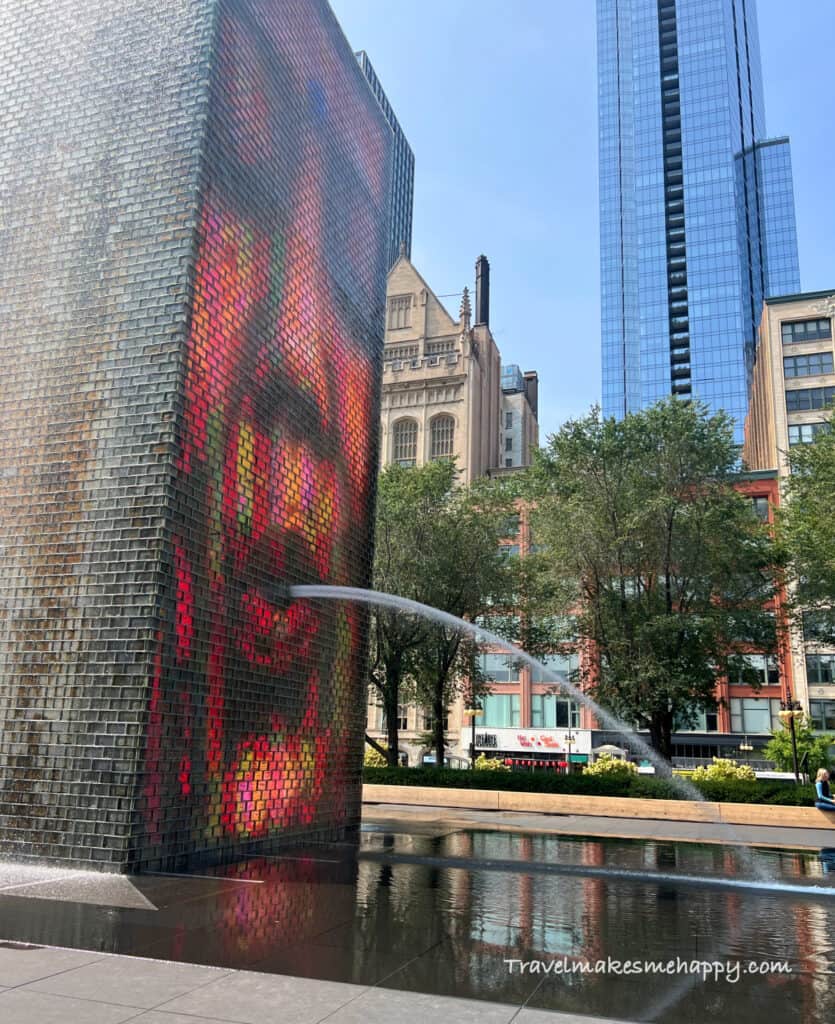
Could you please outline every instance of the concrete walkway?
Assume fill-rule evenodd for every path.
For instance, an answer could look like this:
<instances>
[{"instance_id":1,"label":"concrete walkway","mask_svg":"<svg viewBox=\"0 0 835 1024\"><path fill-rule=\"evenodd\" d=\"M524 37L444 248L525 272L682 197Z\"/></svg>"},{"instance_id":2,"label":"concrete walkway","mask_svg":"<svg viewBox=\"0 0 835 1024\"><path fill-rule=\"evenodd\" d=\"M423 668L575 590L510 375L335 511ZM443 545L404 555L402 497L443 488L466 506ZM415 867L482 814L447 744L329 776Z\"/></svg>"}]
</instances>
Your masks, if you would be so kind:
<instances>
[{"instance_id":1,"label":"concrete walkway","mask_svg":"<svg viewBox=\"0 0 835 1024\"><path fill-rule=\"evenodd\" d=\"M417 823L429 825L442 832L482 825L491 829L608 838L691 842L807 850L835 848L835 819L831 829L806 828L677 821L653 819L600 817L587 815L502 811L489 811L447 807L404 804L382 804L366 802L363 806L363 823L384 824L393 828L399 823L410 829Z\"/></svg>"},{"instance_id":2,"label":"concrete walkway","mask_svg":"<svg viewBox=\"0 0 835 1024\"><path fill-rule=\"evenodd\" d=\"M621 1022L510 1005L271 974L232 970L76 950L0 942L0 1020L5 1024L121 1024L128 1021L143 1024L383 1024L424 1024L428 1021L451 1024L630 1024Z\"/></svg>"}]
</instances>

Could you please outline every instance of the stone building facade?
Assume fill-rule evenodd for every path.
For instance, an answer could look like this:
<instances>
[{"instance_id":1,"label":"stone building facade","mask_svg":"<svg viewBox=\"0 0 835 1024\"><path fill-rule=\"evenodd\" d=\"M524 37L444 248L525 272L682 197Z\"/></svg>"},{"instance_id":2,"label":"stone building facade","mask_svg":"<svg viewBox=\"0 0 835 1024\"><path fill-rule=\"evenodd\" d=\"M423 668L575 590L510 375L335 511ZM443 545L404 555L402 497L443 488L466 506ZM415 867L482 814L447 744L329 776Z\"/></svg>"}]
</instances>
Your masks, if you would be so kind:
<instances>
[{"instance_id":1,"label":"stone building facade","mask_svg":"<svg viewBox=\"0 0 835 1024\"><path fill-rule=\"evenodd\" d=\"M380 464L421 465L436 458L455 458L462 483L470 483L498 464L501 398L500 379L500 355L487 322L473 324L468 291L464 292L458 319L454 320L403 252L388 275L381 417Z\"/></svg>"},{"instance_id":2,"label":"stone building facade","mask_svg":"<svg viewBox=\"0 0 835 1024\"><path fill-rule=\"evenodd\" d=\"M490 329L490 267L484 255L477 260L473 302L468 287L462 291L458 319L453 318L403 250L388 276L381 415L380 465L420 466L435 459L454 458L464 485L486 475L506 471L508 457L515 469L529 465L538 436L537 418L537 372L508 374ZM432 722L423 708L403 704L399 711L401 746L412 764L417 763L426 751L421 739L429 732ZM447 734L452 757L467 757L469 721L464 715L464 701L458 698L449 709ZM369 696L367 731L378 742L385 739L385 723L373 692Z\"/></svg>"},{"instance_id":3,"label":"stone building facade","mask_svg":"<svg viewBox=\"0 0 835 1024\"><path fill-rule=\"evenodd\" d=\"M810 442L820 430L827 430L835 401L835 348L832 325L835 314L835 292L822 291L783 296L766 300L761 322L749 412L745 424L744 462L753 470L773 470L778 478L778 498L791 471L788 455L793 446ZM807 614L791 635L791 671L794 687L793 695L809 712L815 726L820 730L835 731L835 646L817 629L814 614Z\"/></svg>"}]
</instances>

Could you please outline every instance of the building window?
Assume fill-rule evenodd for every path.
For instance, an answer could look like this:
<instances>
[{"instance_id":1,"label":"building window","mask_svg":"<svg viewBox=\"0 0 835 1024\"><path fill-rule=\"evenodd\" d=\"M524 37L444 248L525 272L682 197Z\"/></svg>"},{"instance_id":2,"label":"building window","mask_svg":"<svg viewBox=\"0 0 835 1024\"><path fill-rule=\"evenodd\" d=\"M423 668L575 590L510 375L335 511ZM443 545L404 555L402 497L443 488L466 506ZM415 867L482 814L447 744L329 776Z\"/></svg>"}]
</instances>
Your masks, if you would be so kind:
<instances>
[{"instance_id":1,"label":"building window","mask_svg":"<svg viewBox=\"0 0 835 1024\"><path fill-rule=\"evenodd\" d=\"M531 673L532 682L554 683L553 674L557 675L561 681L570 682L576 677L579 663L577 654L564 655L560 654L550 654L540 657L540 661L549 671L547 676L543 671L537 668L532 668Z\"/></svg>"},{"instance_id":2,"label":"building window","mask_svg":"<svg viewBox=\"0 0 835 1024\"><path fill-rule=\"evenodd\" d=\"M711 711L704 709L697 709L687 721L677 718L674 722L673 731L677 733L685 732L702 733L718 731L718 715L716 711Z\"/></svg>"},{"instance_id":3,"label":"building window","mask_svg":"<svg viewBox=\"0 0 835 1024\"><path fill-rule=\"evenodd\" d=\"M430 459L434 461L452 457L454 448L454 420L452 416L442 415L434 418L431 423L430 432Z\"/></svg>"},{"instance_id":4,"label":"building window","mask_svg":"<svg viewBox=\"0 0 835 1024\"><path fill-rule=\"evenodd\" d=\"M505 467L510 469L513 465L513 459L512 457L509 457L505 458Z\"/></svg>"},{"instance_id":5,"label":"building window","mask_svg":"<svg viewBox=\"0 0 835 1024\"><path fill-rule=\"evenodd\" d=\"M406 731L408 727L408 709L406 705L398 704L397 711L397 727L398 731ZM379 712L379 731L384 732L387 730L387 718L384 707L380 707Z\"/></svg>"},{"instance_id":6,"label":"building window","mask_svg":"<svg viewBox=\"0 0 835 1024\"><path fill-rule=\"evenodd\" d=\"M423 727L426 732L434 732L435 722L434 715L429 711L425 711L423 715ZM448 713L445 713L443 721L443 729L445 733L449 731L449 720Z\"/></svg>"},{"instance_id":7,"label":"building window","mask_svg":"<svg viewBox=\"0 0 835 1024\"><path fill-rule=\"evenodd\" d=\"M784 374L786 378L792 378L824 374L833 372L833 352L818 352L801 355L784 357Z\"/></svg>"},{"instance_id":8,"label":"building window","mask_svg":"<svg viewBox=\"0 0 835 1024\"><path fill-rule=\"evenodd\" d=\"M514 514L506 517L502 525L502 536L510 538L516 538L520 530L521 518L519 514Z\"/></svg>"},{"instance_id":9,"label":"building window","mask_svg":"<svg viewBox=\"0 0 835 1024\"><path fill-rule=\"evenodd\" d=\"M804 640L808 642L826 644L835 644L835 610L819 609L803 612L802 616Z\"/></svg>"},{"instance_id":10,"label":"building window","mask_svg":"<svg viewBox=\"0 0 835 1024\"><path fill-rule=\"evenodd\" d=\"M580 718L578 705L572 700L560 697L555 694L532 694L531 699L531 727L536 728L579 728Z\"/></svg>"},{"instance_id":11,"label":"building window","mask_svg":"<svg viewBox=\"0 0 835 1024\"><path fill-rule=\"evenodd\" d=\"M520 723L520 694L489 694L482 699L483 715L478 720L478 726L497 728L518 728Z\"/></svg>"},{"instance_id":12,"label":"building window","mask_svg":"<svg viewBox=\"0 0 835 1024\"><path fill-rule=\"evenodd\" d=\"M807 684L831 684L835 679L835 654L815 654L806 656Z\"/></svg>"},{"instance_id":13,"label":"building window","mask_svg":"<svg viewBox=\"0 0 835 1024\"><path fill-rule=\"evenodd\" d=\"M393 296L389 301L388 312L388 327L393 330L405 328L411 325L412 295Z\"/></svg>"},{"instance_id":14,"label":"building window","mask_svg":"<svg viewBox=\"0 0 835 1024\"><path fill-rule=\"evenodd\" d=\"M755 513L760 520L767 523L769 519L769 502L768 497L758 496L751 499L752 506Z\"/></svg>"},{"instance_id":15,"label":"building window","mask_svg":"<svg viewBox=\"0 0 835 1024\"><path fill-rule=\"evenodd\" d=\"M511 657L502 653L482 653L480 660L480 668L482 677L486 680L492 682L514 682L518 680L519 672Z\"/></svg>"},{"instance_id":16,"label":"building window","mask_svg":"<svg viewBox=\"0 0 835 1024\"><path fill-rule=\"evenodd\" d=\"M499 551L502 556L506 558L516 557L520 557L520 545L516 542L511 544L501 544L499 547Z\"/></svg>"},{"instance_id":17,"label":"building window","mask_svg":"<svg viewBox=\"0 0 835 1024\"><path fill-rule=\"evenodd\" d=\"M814 319L795 322L784 322L781 326L782 341L785 344L831 338L831 323L829 319Z\"/></svg>"},{"instance_id":18,"label":"building window","mask_svg":"<svg viewBox=\"0 0 835 1024\"><path fill-rule=\"evenodd\" d=\"M780 725L779 715L780 703L779 699L759 698L732 698L730 699L731 721L731 728L733 732L748 734L767 734Z\"/></svg>"},{"instance_id":19,"label":"building window","mask_svg":"<svg viewBox=\"0 0 835 1024\"><path fill-rule=\"evenodd\" d=\"M835 402L835 385L826 387L790 390L786 391L786 408L788 412L815 410L827 408Z\"/></svg>"},{"instance_id":20,"label":"building window","mask_svg":"<svg viewBox=\"0 0 835 1024\"><path fill-rule=\"evenodd\" d=\"M513 415L512 411L510 412L506 412L505 417L505 429L510 430L513 426Z\"/></svg>"},{"instance_id":21,"label":"building window","mask_svg":"<svg viewBox=\"0 0 835 1024\"><path fill-rule=\"evenodd\" d=\"M827 700L810 700L809 706L811 723L813 730L827 732L835 731L835 701Z\"/></svg>"},{"instance_id":22,"label":"building window","mask_svg":"<svg viewBox=\"0 0 835 1024\"><path fill-rule=\"evenodd\" d=\"M513 440L512 436L507 436L505 439L505 451L508 452L512 451L513 445Z\"/></svg>"},{"instance_id":23,"label":"building window","mask_svg":"<svg viewBox=\"0 0 835 1024\"><path fill-rule=\"evenodd\" d=\"M800 444L811 443L819 433L825 432L830 429L830 424L824 421L810 423L789 425L788 430L788 438L790 446Z\"/></svg>"},{"instance_id":24,"label":"building window","mask_svg":"<svg viewBox=\"0 0 835 1024\"><path fill-rule=\"evenodd\" d=\"M393 426L393 461L402 466L414 466L416 462L417 448L417 438L418 426L416 421L411 419L400 419Z\"/></svg>"},{"instance_id":25,"label":"building window","mask_svg":"<svg viewBox=\"0 0 835 1024\"><path fill-rule=\"evenodd\" d=\"M728 679L731 685L753 686L755 687L779 684L779 671L776 659L770 656L756 654L736 655L729 664Z\"/></svg>"}]
</instances>

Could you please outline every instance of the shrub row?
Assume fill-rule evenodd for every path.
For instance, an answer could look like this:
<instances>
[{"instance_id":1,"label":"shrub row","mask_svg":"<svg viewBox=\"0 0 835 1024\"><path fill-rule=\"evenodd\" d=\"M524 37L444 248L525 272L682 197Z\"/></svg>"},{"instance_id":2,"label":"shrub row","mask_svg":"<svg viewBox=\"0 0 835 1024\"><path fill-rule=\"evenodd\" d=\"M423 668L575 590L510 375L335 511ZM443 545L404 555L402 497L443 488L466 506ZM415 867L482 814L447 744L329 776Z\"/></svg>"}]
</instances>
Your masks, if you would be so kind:
<instances>
[{"instance_id":1,"label":"shrub row","mask_svg":"<svg viewBox=\"0 0 835 1024\"><path fill-rule=\"evenodd\" d=\"M668 779L638 775L626 778L578 774L566 775L542 772L495 772L426 768L365 768L363 774L364 781L371 784L486 789L527 792L666 799L685 799L682 789ZM814 802L812 786L797 786L791 782L768 780L753 781L726 779L693 783L707 800L719 802L811 806Z\"/></svg>"}]
</instances>

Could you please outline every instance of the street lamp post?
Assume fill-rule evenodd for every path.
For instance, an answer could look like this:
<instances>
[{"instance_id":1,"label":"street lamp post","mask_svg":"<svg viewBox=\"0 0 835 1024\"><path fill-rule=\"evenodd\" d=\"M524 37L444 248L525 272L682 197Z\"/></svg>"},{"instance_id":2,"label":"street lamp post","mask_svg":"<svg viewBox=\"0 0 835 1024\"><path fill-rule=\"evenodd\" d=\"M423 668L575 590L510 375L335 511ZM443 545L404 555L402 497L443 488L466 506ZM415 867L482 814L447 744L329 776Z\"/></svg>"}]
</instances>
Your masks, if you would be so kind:
<instances>
[{"instance_id":1,"label":"street lamp post","mask_svg":"<svg viewBox=\"0 0 835 1024\"><path fill-rule=\"evenodd\" d=\"M571 748L576 738L572 733L570 727L567 733L566 732L565 740L567 748L567 765L566 774L571 773Z\"/></svg>"},{"instance_id":2,"label":"street lamp post","mask_svg":"<svg viewBox=\"0 0 835 1024\"><path fill-rule=\"evenodd\" d=\"M784 725L788 725L791 734L793 767L796 783L800 783L799 767L795 721L804 714L801 704L792 698L789 691L786 700L780 702L780 706L779 717Z\"/></svg>"},{"instance_id":3,"label":"street lamp post","mask_svg":"<svg viewBox=\"0 0 835 1024\"><path fill-rule=\"evenodd\" d=\"M479 707L464 709L463 715L471 719L470 761L470 766L471 770L475 768L476 749L475 738L476 718L483 714L483 709Z\"/></svg>"}]
</instances>

